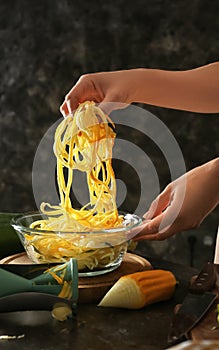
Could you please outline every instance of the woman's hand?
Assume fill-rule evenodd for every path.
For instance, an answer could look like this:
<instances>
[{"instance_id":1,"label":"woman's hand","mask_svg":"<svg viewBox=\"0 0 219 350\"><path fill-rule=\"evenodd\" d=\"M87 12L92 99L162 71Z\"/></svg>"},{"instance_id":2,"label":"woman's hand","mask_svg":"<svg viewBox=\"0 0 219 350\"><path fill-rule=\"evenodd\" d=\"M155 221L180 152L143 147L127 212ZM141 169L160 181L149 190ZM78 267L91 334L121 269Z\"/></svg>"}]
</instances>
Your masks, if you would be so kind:
<instances>
[{"instance_id":1,"label":"woman's hand","mask_svg":"<svg viewBox=\"0 0 219 350\"><path fill-rule=\"evenodd\" d=\"M180 231L191 229L198 227L204 219L217 205L219 201L219 157L209 162L190 171L178 179L169 184L165 189L152 203L148 211L144 216L146 222L142 225L142 229L134 240L163 240L171 236Z\"/></svg>"},{"instance_id":2,"label":"woman's hand","mask_svg":"<svg viewBox=\"0 0 219 350\"><path fill-rule=\"evenodd\" d=\"M73 113L74 110L78 107L79 103L85 102L87 100L93 101L97 103L100 103L104 110L104 103L111 102L116 103L114 108L120 108L119 104L128 104L133 102L133 96L135 92L135 87L134 89L135 81L138 85L138 75L140 78L140 69L134 69L132 70L127 70L111 72L105 72L90 74L83 75L73 87L66 96L64 101L60 108L63 115L66 116Z\"/></svg>"},{"instance_id":3,"label":"woman's hand","mask_svg":"<svg viewBox=\"0 0 219 350\"><path fill-rule=\"evenodd\" d=\"M82 76L69 92L60 108L61 112L65 116L72 114L79 104L88 100L98 103L107 113L113 109L119 108L123 108L125 104L129 104L133 102L138 102L157 106L204 113L219 113L219 61L205 66L190 70L182 71L171 71L141 68L136 69L88 74ZM110 106L108 102L115 102Z\"/></svg>"}]
</instances>

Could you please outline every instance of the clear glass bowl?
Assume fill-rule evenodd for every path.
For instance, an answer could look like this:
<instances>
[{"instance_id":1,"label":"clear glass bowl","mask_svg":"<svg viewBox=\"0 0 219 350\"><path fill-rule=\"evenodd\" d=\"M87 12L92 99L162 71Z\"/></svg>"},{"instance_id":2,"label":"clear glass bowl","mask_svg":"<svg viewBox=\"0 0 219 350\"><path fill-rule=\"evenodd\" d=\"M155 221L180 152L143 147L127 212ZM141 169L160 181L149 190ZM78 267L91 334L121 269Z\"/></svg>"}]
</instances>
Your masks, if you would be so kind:
<instances>
[{"instance_id":1,"label":"clear glass bowl","mask_svg":"<svg viewBox=\"0 0 219 350\"><path fill-rule=\"evenodd\" d=\"M93 276L103 274L114 270L119 267L127 250L128 243L136 234L136 230L131 230L142 224L142 219L134 214L121 213L124 218L122 226L114 228L96 231L80 232L66 232L35 229L30 228L30 225L36 221L44 218L39 212L34 212L16 216L12 220L12 225L25 249L29 258L35 263L62 263L67 261L71 258L76 258L78 263L79 276Z\"/></svg>"}]
</instances>

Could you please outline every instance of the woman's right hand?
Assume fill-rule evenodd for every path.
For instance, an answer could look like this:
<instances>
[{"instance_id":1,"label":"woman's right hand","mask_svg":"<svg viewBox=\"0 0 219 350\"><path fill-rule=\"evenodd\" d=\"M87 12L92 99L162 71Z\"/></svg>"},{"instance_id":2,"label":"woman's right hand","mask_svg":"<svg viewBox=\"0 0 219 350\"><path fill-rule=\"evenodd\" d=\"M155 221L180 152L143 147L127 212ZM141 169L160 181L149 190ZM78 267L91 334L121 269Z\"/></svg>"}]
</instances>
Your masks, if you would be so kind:
<instances>
[{"instance_id":1,"label":"woman's right hand","mask_svg":"<svg viewBox=\"0 0 219 350\"><path fill-rule=\"evenodd\" d=\"M101 108L107 113L112 110L118 108L123 108L124 105L136 102L163 107L202 113L218 113L219 109L219 95L218 91L219 81L219 61L205 66L190 70L182 71L169 71L153 69L145 69L141 68L135 69L107 72L103 72L83 75L67 94L63 103L60 108L61 112L65 116L72 114L79 104L89 100L101 104ZM110 107L108 102L114 102Z\"/></svg>"},{"instance_id":2,"label":"woman's right hand","mask_svg":"<svg viewBox=\"0 0 219 350\"><path fill-rule=\"evenodd\" d=\"M66 117L67 115L72 114L79 104L84 102L87 100L93 101L100 104L103 109L107 112L106 109L109 109L106 104L104 109L104 103L111 102L115 102L115 108L125 107L123 104L128 104L133 102L133 97L135 92L134 83L138 81L139 69L134 69L132 70L128 70L96 73L92 74L88 74L81 76L77 82L67 94L63 103L60 108L61 113Z\"/></svg>"}]
</instances>

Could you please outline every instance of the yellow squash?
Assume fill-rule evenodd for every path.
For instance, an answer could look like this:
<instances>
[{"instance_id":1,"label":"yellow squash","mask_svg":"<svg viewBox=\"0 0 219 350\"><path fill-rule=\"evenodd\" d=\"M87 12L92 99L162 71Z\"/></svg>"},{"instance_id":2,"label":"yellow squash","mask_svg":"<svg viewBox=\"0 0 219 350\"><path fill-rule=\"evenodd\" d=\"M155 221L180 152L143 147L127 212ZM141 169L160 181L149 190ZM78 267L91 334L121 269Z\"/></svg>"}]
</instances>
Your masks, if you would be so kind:
<instances>
[{"instance_id":1,"label":"yellow squash","mask_svg":"<svg viewBox=\"0 0 219 350\"><path fill-rule=\"evenodd\" d=\"M162 270L149 270L135 273L121 277L106 294L99 304L99 306L112 307L124 308L133 309L139 309L147 305L158 302L170 299L173 296L177 282L174 275L170 271Z\"/></svg>"}]
</instances>

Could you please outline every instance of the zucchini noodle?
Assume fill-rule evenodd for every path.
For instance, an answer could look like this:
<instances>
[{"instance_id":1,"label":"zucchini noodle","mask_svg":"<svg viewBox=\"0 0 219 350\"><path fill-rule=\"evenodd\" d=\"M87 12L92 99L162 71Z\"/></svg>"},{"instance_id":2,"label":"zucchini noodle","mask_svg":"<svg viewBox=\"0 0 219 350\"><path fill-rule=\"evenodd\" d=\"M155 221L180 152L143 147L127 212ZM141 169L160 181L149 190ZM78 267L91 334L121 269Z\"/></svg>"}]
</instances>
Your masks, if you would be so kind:
<instances>
[{"instance_id":1,"label":"zucchini noodle","mask_svg":"<svg viewBox=\"0 0 219 350\"><path fill-rule=\"evenodd\" d=\"M41 203L40 210L47 218L35 221L30 225L30 229L50 231L44 234L38 234L26 235L26 239L30 246L29 252L33 249L38 262L50 262L65 261L72 257L78 258L79 270L86 268L91 269L107 266L118 258L126 248L127 244L124 238L124 233L116 232L109 241L107 233L94 232L119 227L123 228L123 216L118 214L116 203L116 184L114 172L112 166L112 151L116 134L113 130L114 125L112 121L94 102L87 101L79 105L73 117L69 116L60 123L56 130L54 140L54 153L57 159L57 179L60 201L59 205L52 205L48 203ZM86 173L87 184L89 192L89 203L78 209L73 207L70 193L73 182L73 174L75 169Z\"/></svg>"}]
</instances>

